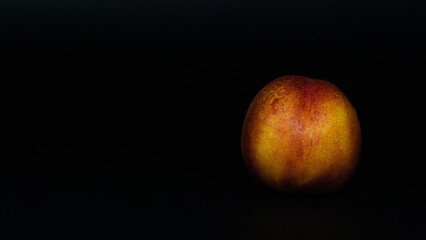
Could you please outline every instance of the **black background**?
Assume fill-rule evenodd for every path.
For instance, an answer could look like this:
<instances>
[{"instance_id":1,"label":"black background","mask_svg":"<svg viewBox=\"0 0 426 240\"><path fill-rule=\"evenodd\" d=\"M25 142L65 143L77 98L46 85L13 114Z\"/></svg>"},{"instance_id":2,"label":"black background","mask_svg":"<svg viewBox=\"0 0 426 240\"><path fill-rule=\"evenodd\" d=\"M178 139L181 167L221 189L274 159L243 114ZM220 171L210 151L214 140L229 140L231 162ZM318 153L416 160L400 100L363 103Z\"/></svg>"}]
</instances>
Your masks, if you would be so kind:
<instances>
[{"instance_id":1,"label":"black background","mask_svg":"<svg viewBox=\"0 0 426 240\"><path fill-rule=\"evenodd\" d=\"M381 237L396 239L420 239L426 237L425 200L422 136L424 115L422 105L425 74L425 3L405 1L142 1L3 1L0 5L0 54L3 144L1 162L1 236L5 239L51 238L56 239L153 239L187 238L210 239L374 239ZM245 112L256 93L271 80L289 73L328 80L338 86L349 98L357 110L363 133L363 153L358 173L345 187L335 193L317 196L292 196L271 192L253 180L245 169L240 150L240 135Z\"/></svg>"}]
</instances>

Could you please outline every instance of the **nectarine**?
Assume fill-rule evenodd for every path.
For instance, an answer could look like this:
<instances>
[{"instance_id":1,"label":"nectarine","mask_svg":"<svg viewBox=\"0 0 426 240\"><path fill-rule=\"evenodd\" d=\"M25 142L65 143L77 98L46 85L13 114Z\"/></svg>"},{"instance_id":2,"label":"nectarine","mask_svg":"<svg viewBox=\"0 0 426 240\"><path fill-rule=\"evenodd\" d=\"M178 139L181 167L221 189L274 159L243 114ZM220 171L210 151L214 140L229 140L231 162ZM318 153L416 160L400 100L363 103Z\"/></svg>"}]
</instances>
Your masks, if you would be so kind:
<instances>
[{"instance_id":1,"label":"nectarine","mask_svg":"<svg viewBox=\"0 0 426 240\"><path fill-rule=\"evenodd\" d=\"M246 114L243 125L241 143L243 159L250 173L256 178L270 188L286 193L297 194L312 194L327 193L337 190L349 180L356 170L359 160L361 148L361 130L356 111L346 96L333 84L324 80L315 79L299 76L284 76L274 80L265 86L255 97L251 103Z\"/></svg>"}]
</instances>

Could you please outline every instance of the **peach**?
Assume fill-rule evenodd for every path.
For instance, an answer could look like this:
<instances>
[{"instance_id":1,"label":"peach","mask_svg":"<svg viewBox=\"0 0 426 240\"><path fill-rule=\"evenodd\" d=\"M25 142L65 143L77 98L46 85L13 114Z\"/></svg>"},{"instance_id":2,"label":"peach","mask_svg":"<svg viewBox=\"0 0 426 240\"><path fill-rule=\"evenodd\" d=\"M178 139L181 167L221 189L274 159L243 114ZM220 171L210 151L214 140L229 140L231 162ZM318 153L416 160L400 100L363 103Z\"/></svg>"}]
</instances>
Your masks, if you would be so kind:
<instances>
[{"instance_id":1,"label":"peach","mask_svg":"<svg viewBox=\"0 0 426 240\"><path fill-rule=\"evenodd\" d=\"M284 76L274 80L265 86L255 97L248 108L243 125L241 143L243 159L251 175L270 188L281 192L293 194L318 194L332 192L340 188L350 179L357 169L361 150L361 130L356 111L346 96L333 84L324 80L314 79L301 76Z\"/></svg>"}]
</instances>

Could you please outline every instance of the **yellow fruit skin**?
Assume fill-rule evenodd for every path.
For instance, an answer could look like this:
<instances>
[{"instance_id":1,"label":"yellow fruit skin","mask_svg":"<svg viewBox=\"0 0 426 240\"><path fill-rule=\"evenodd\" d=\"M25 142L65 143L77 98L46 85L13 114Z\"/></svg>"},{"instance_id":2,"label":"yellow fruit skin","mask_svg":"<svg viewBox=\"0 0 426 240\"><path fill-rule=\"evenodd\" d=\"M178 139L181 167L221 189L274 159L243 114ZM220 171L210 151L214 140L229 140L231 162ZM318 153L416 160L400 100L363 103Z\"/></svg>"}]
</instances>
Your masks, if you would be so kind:
<instances>
[{"instance_id":1,"label":"yellow fruit skin","mask_svg":"<svg viewBox=\"0 0 426 240\"><path fill-rule=\"evenodd\" d=\"M294 194L316 194L333 192L341 187L349 180L356 170L359 161L361 150L361 130L356 111L346 96L334 85L327 81L299 76L284 76L274 80L265 86L255 97L250 105L245 117L242 132L241 144L244 161L250 173L260 181L269 187L278 191Z\"/></svg>"}]
</instances>

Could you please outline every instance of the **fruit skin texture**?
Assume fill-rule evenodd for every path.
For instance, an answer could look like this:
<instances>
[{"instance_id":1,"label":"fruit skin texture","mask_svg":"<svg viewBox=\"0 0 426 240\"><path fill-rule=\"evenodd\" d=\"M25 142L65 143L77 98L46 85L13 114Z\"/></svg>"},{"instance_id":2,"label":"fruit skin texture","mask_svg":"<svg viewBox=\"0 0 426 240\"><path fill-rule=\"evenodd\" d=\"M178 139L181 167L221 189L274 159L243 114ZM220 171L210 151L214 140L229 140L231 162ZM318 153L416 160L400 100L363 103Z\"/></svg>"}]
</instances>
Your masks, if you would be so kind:
<instances>
[{"instance_id":1,"label":"fruit skin texture","mask_svg":"<svg viewBox=\"0 0 426 240\"><path fill-rule=\"evenodd\" d=\"M241 144L244 161L250 173L256 178L267 186L278 191L291 194L317 194L333 192L341 187L349 180L356 170L361 152L361 130L356 111L346 96L332 83L322 80L293 75L278 78L266 85L255 97L250 105L245 117L242 132Z\"/></svg>"}]
</instances>

